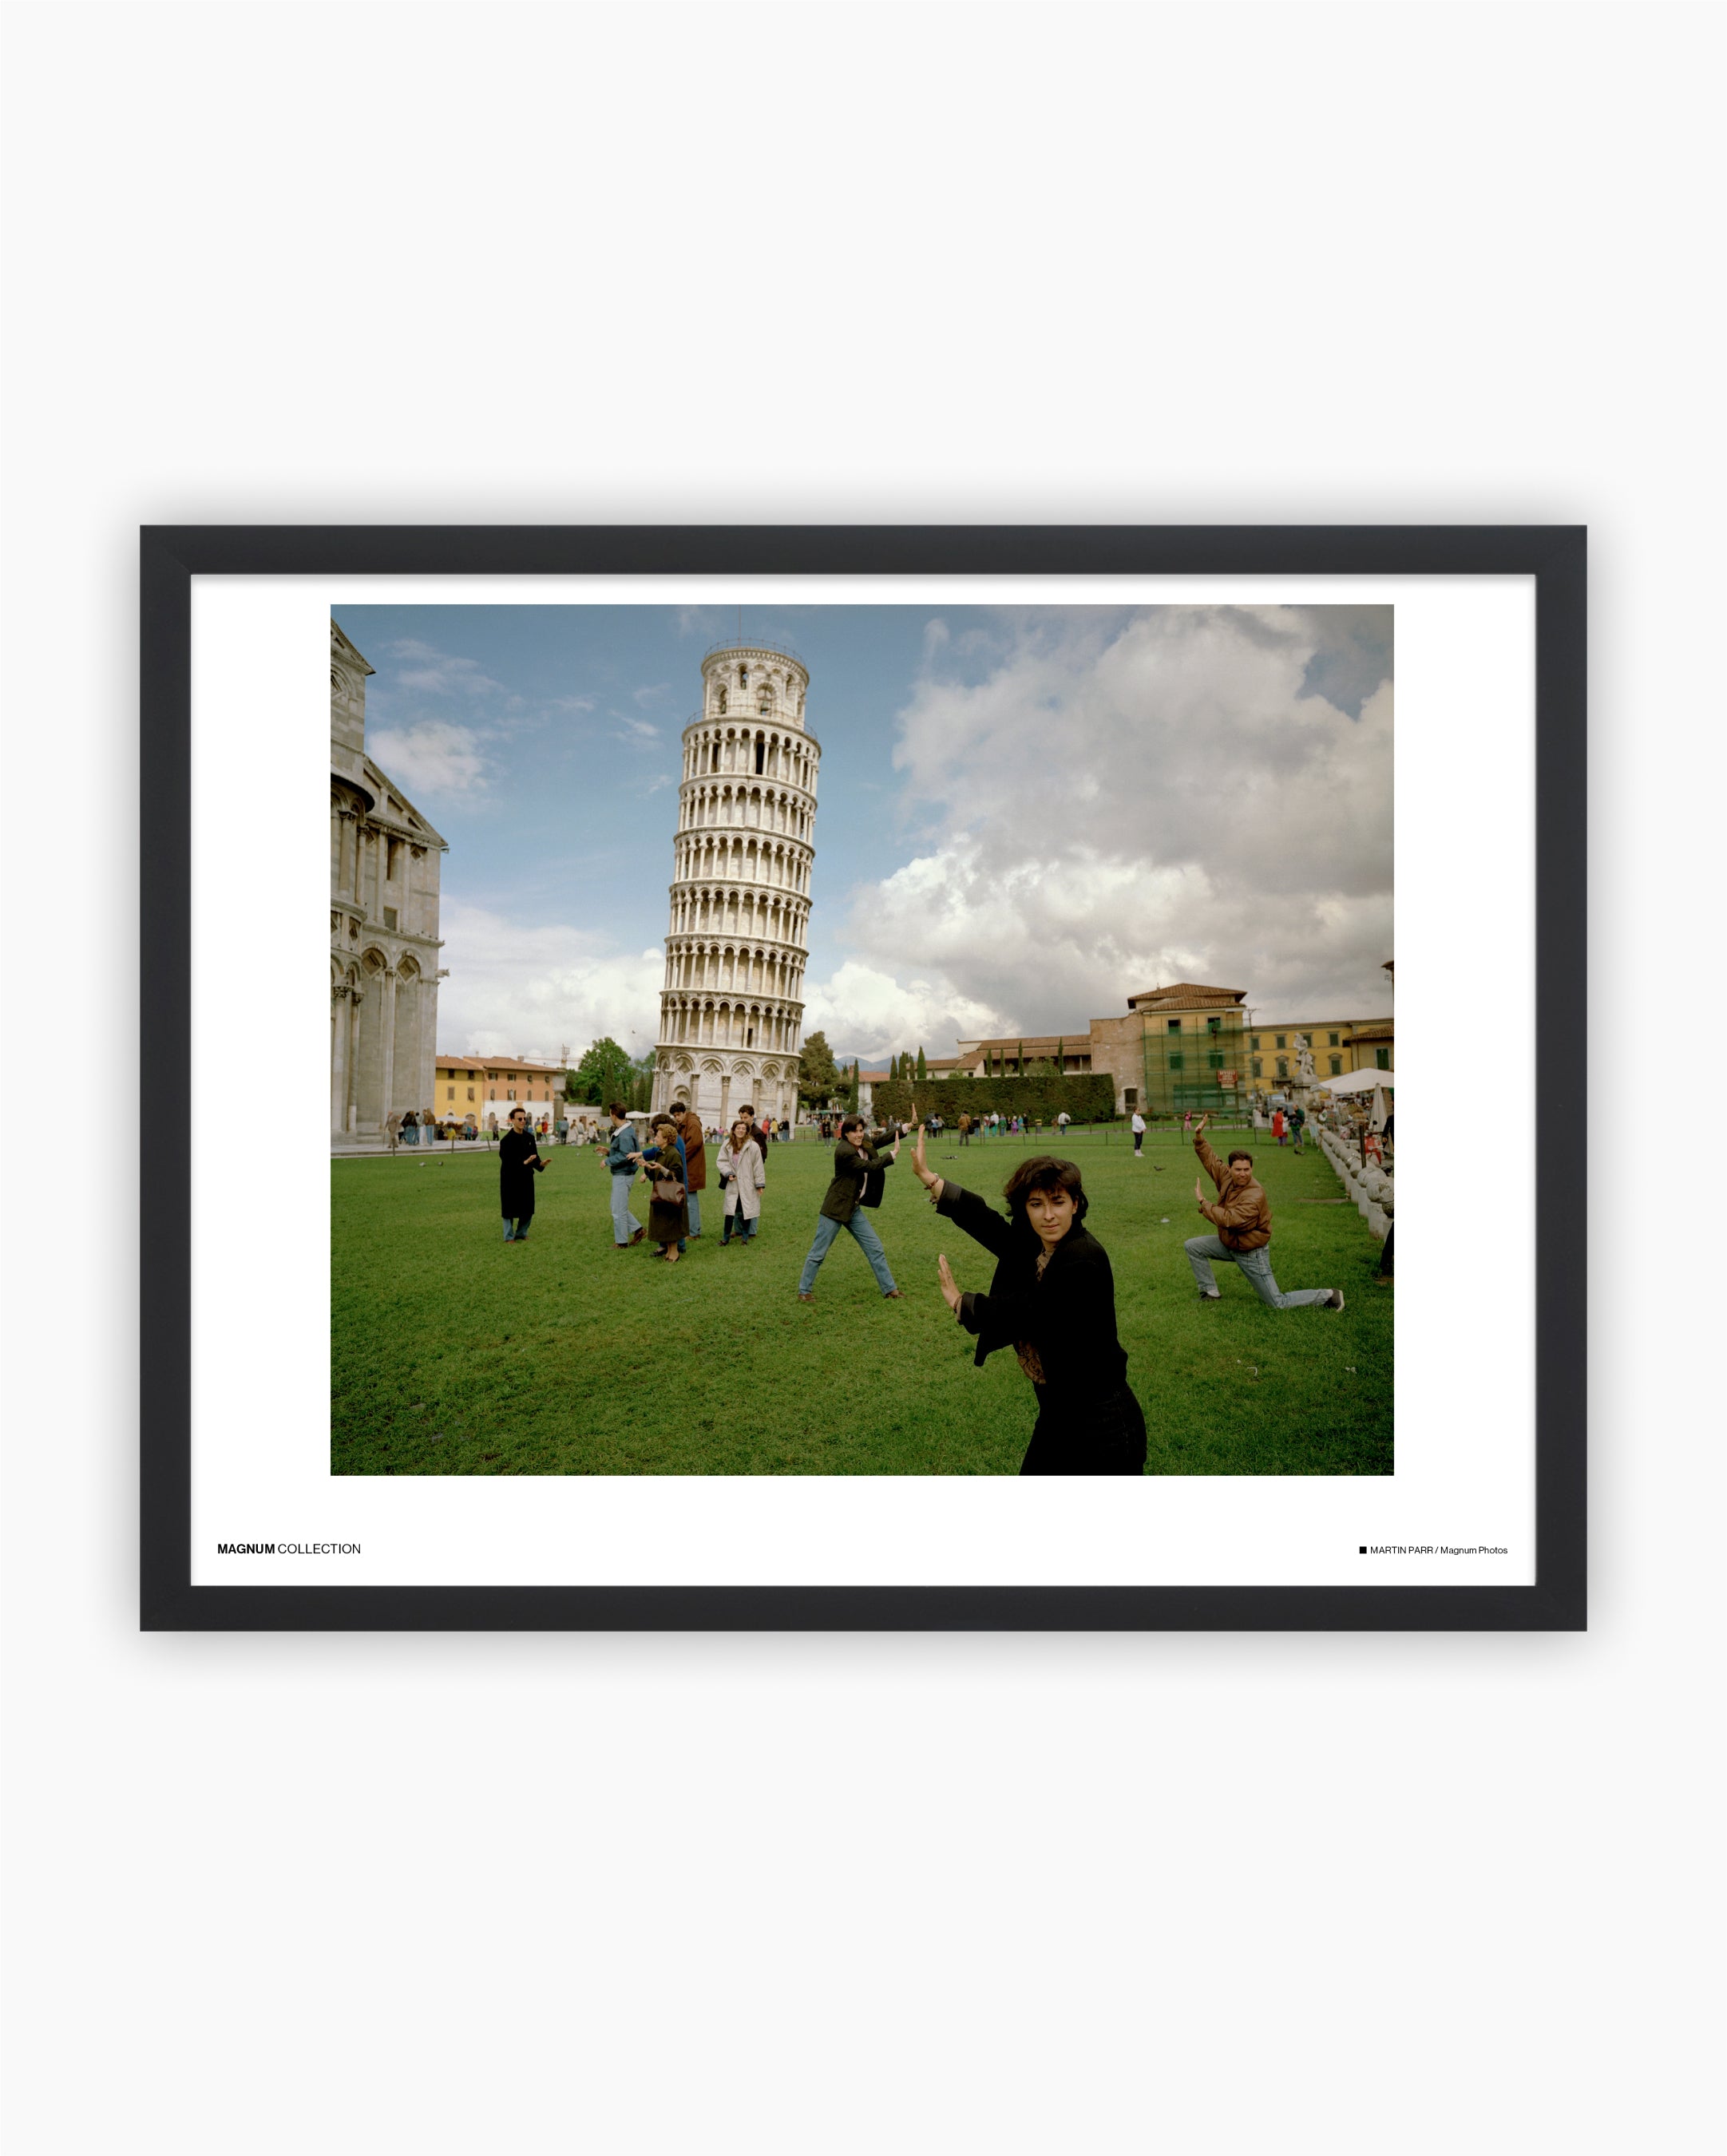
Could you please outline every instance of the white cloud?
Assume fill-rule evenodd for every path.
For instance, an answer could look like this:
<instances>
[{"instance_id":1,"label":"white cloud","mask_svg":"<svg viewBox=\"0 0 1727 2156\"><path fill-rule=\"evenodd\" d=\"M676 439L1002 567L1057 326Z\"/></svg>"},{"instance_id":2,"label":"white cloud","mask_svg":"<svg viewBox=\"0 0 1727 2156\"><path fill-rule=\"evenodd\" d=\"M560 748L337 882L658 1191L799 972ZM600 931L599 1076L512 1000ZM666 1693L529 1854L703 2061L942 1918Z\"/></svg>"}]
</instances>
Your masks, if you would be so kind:
<instances>
[{"instance_id":1,"label":"white cloud","mask_svg":"<svg viewBox=\"0 0 1727 2156\"><path fill-rule=\"evenodd\" d=\"M446 898L440 912L449 978L439 985L439 1046L453 1053L516 1054L552 1060L566 1042L579 1054L592 1040L609 1034L637 1056L655 1044L665 956L660 946L635 952L618 952L606 932L556 923L523 927L490 911Z\"/></svg>"},{"instance_id":2,"label":"white cloud","mask_svg":"<svg viewBox=\"0 0 1727 2156\"><path fill-rule=\"evenodd\" d=\"M430 694L486 697L502 693L502 685L486 675L476 660L446 653L419 639L403 639L385 646L385 654L405 665L390 670L389 687Z\"/></svg>"},{"instance_id":3,"label":"white cloud","mask_svg":"<svg viewBox=\"0 0 1727 2156\"><path fill-rule=\"evenodd\" d=\"M429 807L435 801L472 800L486 793L489 768L478 737L472 729L450 722L427 720L398 728L378 728L368 737L368 752L421 803Z\"/></svg>"},{"instance_id":4,"label":"white cloud","mask_svg":"<svg viewBox=\"0 0 1727 2156\"><path fill-rule=\"evenodd\" d=\"M656 742L659 738L659 728L652 724L633 716L616 713L611 715L615 721L614 733L615 738L631 743Z\"/></svg>"},{"instance_id":5,"label":"white cloud","mask_svg":"<svg viewBox=\"0 0 1727 2156\"><path fill-rule=\"evenodd\" d=\"M977 1031L1056 1032L1123 1009L1128 994L1186 977L1242 988L1260 1011L1371 1016L1390 1002L1380 962L1392 954L1391 792L1392 686L1388 677L1367 691L1376 660L1390 670L1390 610L1356 611L1337 634L1318 609L1165 608L1133 613L1077 609L1003 617L995 668L976 682L942 678L949 654L938 639L928 646L928 670L901 716L894 762L906 779L902 813L933 834L902 869L853 893L845 940L856 958L825 983L830 1033L871 1050L888 1023L912 1022L931 1050ZM1341 682L1356 718L1311 687L1322 675Z\"/></svg>"},{"instance_id":6,"label":"white cloud","mask_svg":"<svg viewBox=\"0 0 1727 2156\"><path fill-rule=\"evenodd\" d=\"M874 1057L937 1040L988 1036L999 1029L999 1013L955 992L948 983L902 965L891 969L847 960L825 982L805 982L804 1034L821 1029L835 1051Z\"/></svg>"}]
</instances>

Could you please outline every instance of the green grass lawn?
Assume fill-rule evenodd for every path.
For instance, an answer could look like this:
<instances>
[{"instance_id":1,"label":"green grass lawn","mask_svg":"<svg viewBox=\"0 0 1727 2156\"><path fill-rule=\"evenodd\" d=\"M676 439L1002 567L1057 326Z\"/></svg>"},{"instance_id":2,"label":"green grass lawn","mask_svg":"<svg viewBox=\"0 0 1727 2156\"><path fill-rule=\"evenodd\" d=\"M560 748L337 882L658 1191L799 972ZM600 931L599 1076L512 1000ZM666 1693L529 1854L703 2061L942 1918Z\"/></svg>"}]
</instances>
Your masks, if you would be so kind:
<instances>
[{"instance_id":1,"label":"green grass lawn","mask_svg":"<svg viewBox=\"0 0 1727 2156\"><path fill-rule=\"evenodd\" d=\"M703 1233L675 1268L612 1246L607 1172L593 1150L549 1147L532 1239L520 1248L502 1243L495 1156L437 1154L332 1162L332 1471L338 1474L1015 1474L1035 1419L1031 1388L1006 1351L974 1369L974 1342L953 1321L936 1287L936 1254L946 1250L962 1289L988 1289L989 1255L935 1214L902 1152L875 1220L905 1300L883 1300L856 1244L842 1234L822 1269L813 1305L797 1302L794 1286L830 1172L831 1147L803 1142L772 1149L760 1231L753 1246L721 1249L719 1191L704 1194ZM1380 1475L1392 1471L1393 1291L1371 1284L1380 1250L1324 1158L1250 1140L1274 1211L1273 1263L1280 1286L1340 1286L1347 1308L1269 1312L1232 1267L1218 1267L1222 1302L1200 1304L1180 1244L1205 1228L1193 1204L1194 1155L1171 1133L1154 1134L1140 1162L1116 1132L1076 1134L1063 1149L1081 1162L1091 1203L1088 1224L1108 1250L1115 1276L1119 1330L1149 1430L1149 1473L1201 1475ZM960 1147L947 1134L930 1149L931 1166L993 1200L1031 1138Z\"/></svg>"}]
</instances>

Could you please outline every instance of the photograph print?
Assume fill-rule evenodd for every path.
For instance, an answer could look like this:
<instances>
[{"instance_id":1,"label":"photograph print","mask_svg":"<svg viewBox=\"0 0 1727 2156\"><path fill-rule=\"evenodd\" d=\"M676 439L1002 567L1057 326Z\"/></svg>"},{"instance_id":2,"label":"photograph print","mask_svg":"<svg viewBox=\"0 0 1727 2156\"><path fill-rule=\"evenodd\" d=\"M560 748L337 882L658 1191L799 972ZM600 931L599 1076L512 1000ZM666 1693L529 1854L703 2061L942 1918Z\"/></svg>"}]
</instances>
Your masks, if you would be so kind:
<instances>
[{"instance_id":1,"label":"photograph print","mask_svg":"<svg viewBox=\"0 0 1727 2156\"><path fill-rule=\"evenodd\" d=\"M1389 605L342 605L331 618L331 1470L337 1476L1390 1476L1394 1465L1393 608Z\"/></svg>"}]
</instances>

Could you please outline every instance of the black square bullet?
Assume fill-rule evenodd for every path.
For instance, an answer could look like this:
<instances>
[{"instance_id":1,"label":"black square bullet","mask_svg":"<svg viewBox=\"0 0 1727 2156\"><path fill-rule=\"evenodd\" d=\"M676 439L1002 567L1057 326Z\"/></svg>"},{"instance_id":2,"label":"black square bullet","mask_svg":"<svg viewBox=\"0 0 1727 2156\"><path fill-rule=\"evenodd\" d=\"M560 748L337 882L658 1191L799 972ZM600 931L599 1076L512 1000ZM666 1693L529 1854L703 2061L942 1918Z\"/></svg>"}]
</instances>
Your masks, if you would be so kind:
<instances>
[{"instance_id":1,"label":"black square bullet","mask_svg":"<svg viewBox=\"0 0 1727 2156\"><path fill-rule=\"evenodd\" d=\"M1367 1546L1359 1546L1359 1553L1364 1554L1367 1553Z\"/></svg>"}]
</instances>

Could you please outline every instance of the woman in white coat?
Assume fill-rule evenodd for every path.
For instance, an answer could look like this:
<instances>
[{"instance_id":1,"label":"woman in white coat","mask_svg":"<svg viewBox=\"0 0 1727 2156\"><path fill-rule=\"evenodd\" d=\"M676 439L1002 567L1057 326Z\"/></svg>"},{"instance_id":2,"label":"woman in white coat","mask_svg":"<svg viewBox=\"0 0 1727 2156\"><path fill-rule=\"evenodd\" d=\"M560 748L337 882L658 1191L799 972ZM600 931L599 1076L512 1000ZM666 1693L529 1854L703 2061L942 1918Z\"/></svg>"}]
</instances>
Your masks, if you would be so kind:
<instances>
[{"instance_id":1,"label":"woman in white coat","mask_svg":"<svg viewBox=\"0 0 1727 2156\"><path fill-rule=\"evenodd\" d=\"M762 1154L748 1117L738 1117L718 1154L719 1171L724 1188L722 1247L725 1247L734 1237L746 1244L753 1240L760 1212L761 1192L766 1180Z\"/></svg>"}]
</instances>

